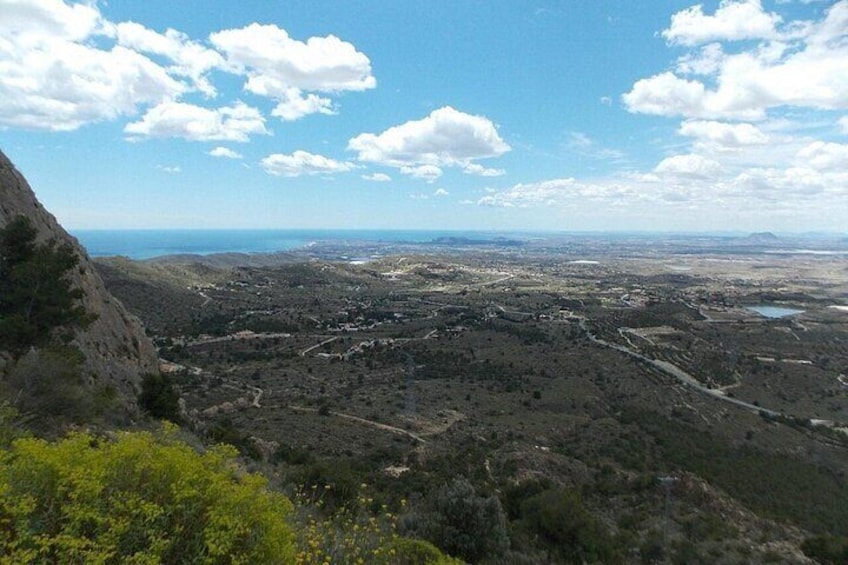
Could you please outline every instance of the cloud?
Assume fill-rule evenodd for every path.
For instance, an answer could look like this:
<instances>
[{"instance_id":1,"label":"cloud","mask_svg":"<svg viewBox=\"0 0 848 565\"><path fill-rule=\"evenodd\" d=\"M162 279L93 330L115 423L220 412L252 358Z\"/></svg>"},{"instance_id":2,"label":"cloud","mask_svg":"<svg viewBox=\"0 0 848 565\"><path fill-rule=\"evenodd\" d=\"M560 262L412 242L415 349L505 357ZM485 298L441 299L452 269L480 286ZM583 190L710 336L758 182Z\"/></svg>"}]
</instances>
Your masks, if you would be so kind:
<instances>
[{"instance_id":1,"label":"cloud","mask_svg":"<svg viewBox=\"0 0 848 565\"><path fill-rule=\"evenodd\" d=\"M223 147L219 146L209 151L208 154L214 157L233 159L241 159L244 157L240 154L228 148Z\"/></svg>"},{"instance_id":2,"label":"cloud","mask_svg":"<svg viewBox=\"0 0 848 565\"><path fill-rule=\"evenodd\" d=\"M410 121L390 128L379 134L363 133L349 140L348 150L357 151L357 160L400 168L402 173L432 180L441 175L443 167L460 167L475 175L479 171L496 171L471 166L475 160L500 156L512 149L501 139L494 124L485 117L468 114L447 106L433 111L423 119Z\"/></svg>"},{"instance_id":3,"label":"cloud","mask_svg":"<svg viewBox=\"0 0 848 565\"><path fill-rule=\"evenodd\" d=\"M366 174L361 176L362 179L371 181L376 182L389 182L392 180L390 176L386 174L382 173L374 173L372 174Z\"/></svg>"},{"instance_id":4,"label":"cloud","mask_svg":"<svg viewBox=\"0 0 848 565\"><path fill-rule=\"evenodd\" d=\"M258 110L238 101L232 106L219 108L214 110L182 102L165 102L154 107L147 111L140 121L130 123L125 126L124 131L131 140L146 138L180 137L193 141L222 141L247 142L250 135L269 133L264 124L264 118Z\"/></svg>"},{"instance_id":5,"label":"cloud","mask_svg":"<svg viewBox=\"0 0 848 565\"><path fill-rule=\"evenodd\" d=\"M331 99L313 94L303 95L302 91L296 88L289 88L285 92L281 100L278 104L272 111L272 115L280 118L285 121L293 121L305 116L316 113L328 115L332 115L336 113Z\"/></svg>"},{"instance_id":6,"label":"cloud","mask_svg":"<svg viewBox=\"0 0 848 565\"><path fill-rule=\"evenodd\" d=\"M698 178L713 178L722 172L721 164L715 161L696 154L687 154L685 155L677 155L663 159L655 168L654 172L664 176Z\"/></svg>"},{"instance_id":7,"label":"cloud","mask_svg":"<svg viewBox=\"0 0 848 565\"><path fill-rule=\"evenodd\" d=\"M735 124L713 121L704 121L693 120L683 122L678 130L679 134L694 138L699 141L710 143L720 148L737 148L743 146L764 144L769 141L769 137L754 125L747 123L739 123Z\"/></svg>"},{"instance_id":8,"label":"cloud","mask_svg":"<svg viewBox=\"0 0 848 565\"><path fill-rule=\"evenodd\" d=\"M175 63L167 68L171 74L190 78L194 87L208 96L214 96L217 91L205 75L211 70L222 67L224 63L223 57L217 52L189 39L188 35L173 29L167 29L165 33L161 34L134 22L123 22L114 26L118 44L138 52L163 56Z\"/></svg>"},{"instance_id":9,"label":"cloud","mask_svg":"<svg viewBox=\"0 0 848 565\"><path fill-rule=\"evenodd\" d=\"M98 9L92 3L67 5L63 0L4 0L2 17L0 17L0 26L4 33L14 34L23 43L39 42L48 36L55 40L68 41L82 41L94 34L103 32L105 23Z\"/></svg>"},{"instance_id":10,"label":"cloud","mask_svg":"<svg viewBox=\"0 0 848 565\"><path fill-rule=\"evenodd\" d=\"M310 94L303 96L303 91L330 93L367 90L376 87L376 80L372 74L369 58L351 44L332 35L324 37L312 37L303 42L291 38L285 30L275 26L254 23L244 28L223 30L209 35L210 42L225 55L229 71L247 77L243 88L248 92L273 99L280 102L272 114L291 121L312 113L335 114L330 98Z\"/></svg>"},{"instance_id":11,"label":"cloud","mask_svg":"<svg viewBox=\"0 0 848 565\"><path fill-rule=\"evenodd\" d=\"M848 144L831 143L820 141L816 141L801 149L797 154L797 159L800 166L810 167L817 170L825 170L848 171Z\"/></svg>"},{"instance_id":12,"label":"cloud","mask_svg":"<svg viewBox=\"0 0 848 565\"><path fill-rule=\"evenodd\" d=\"M848 76L848 0L841 0L828 9L824 18L817 22L791 22L783 27L789 30L779 40L764 42L729 54L714 46L678 59L678 73L704 75L698 80L682 78L669 70L639 81L622 97L628 111L656 115L708 119L763 120L770 109L791 107L821 110L835 110L848 109L848 83L841 77ZM761 23L754 26L740 22L738 28L704 24L704 31L698 35L693 28L683 27L673 18L671 28L663 33L684 45L692 45L704 40L767 36L769 28ZM732 17L741 18L746 11L761 9L758 2L724 2L716 13L721 12L723 25ZM701 12L699 6L685 12L690 20ZM760 30L759 35L753 32L754 27Z\"/></svg>"},{"instance_id":13,"label":"cloud","mask_svg":"<svg viewBox=\"0 0 848 565\"><path fill-rule=\"evenodd\" d=\"M691 46L717 40L735 40L776 38L777 34L776 26L780 23L781 19L778 15L764 12L760 0L723 0L713 16L704 14L701 5L696 5L673 15L670 27L662 32L662 36L671 43Z\"/></svg>"},{"instance_id":14,"label":"cloud","mask_svg":"<svg viewBox=\"0 0 848 565\"><path fill-rule=\"evenodd\" d=\"M685 54L677 60L676 71L682 74L709 76L721 69L721 65L725 58L725 53L720 43L712 43L704 46L697 52Z\"/></svg>"},{"instance_id":15,"label":"cloud","mask_svg":"<svg viewBox=\"0 0 848 565\"><path fill-rule=\"evenodd\" d=\"M488 168L476 163L472 163L463 168L463 172L466 174L487 177L495 177L504 175L506 171L503 169Z\"/></svg>"},{"instance_id":16,"label":"cloud","mask_svg":"<svg viewBox=\"0 0 848 565\"><path fill-rule=\"evenodd\" d=\"M573 178L560 178L534 183L520 183L505 191L491 193L479 199L477 203L484 206L503 207L525 207L542 204L553 204L560 200L574 190L578 182Z\"/></svg>"},{"instance_id":17,"label":"cloud","mask_svg":"<svg viewBox=\"0 0 848 565\"><path fill-rule=\"evenodd\" d=\"M403 174L409 175L415 178L421 179L429 182L433 182L442 176L443 172L441 168L433 165L420 165L418 166L401 166L399 171Z\"/></svg>"},{"instance_id":18,"label":"cloud","mask_svg":"<svg viewBox=\"0 0 848 565\"><path fill-rule=\"evenodd\" d=\"M94 4L66 4L59 0L5 0L0 17L0 125L22 128L58 131L71 131L89 123L135 114L139 106L177 97L188 90L188 86L170 76L165 68L139 53L119 45L106 49L94 46L94 40L105 37L112 32L112 26L104 20Z\"/></svg>"},{"instance_id":19,"label":"cloud","mask_svg":"<svg viewBox=\"0 0 848 565\"><path fill-rule=\"evenodd\" d=\"M270 114L287 122L312 114L336 114L337 106L327 94L364 90L376 87L368 57L336 36L314 37L298 42L277 26L253 24L240 29L230 29L211 34L208 42L194 40L185 33L169 28L162 33L132 21L113 23L103 17L95 0L73 3L60 0L2 0L0 15L0 126L69 132L87 124L137 115L141 110L163 104L180 103L184 96L198 91L210 99L218 94L212 79L214 70L245 76L244 90L273 99L277 104ZM199 136L176 129L175 134L195 140ZM226 134L212 139L230 139Z\"/></svg>"},{"instance_id":20,"label":"cloud","mask_svg":"<svg viewBox=\"0 0 848 565\"><path fill-rule=\"evenodd\" d=\"M296 177L304 175L333 174L351 171L356 166L351 163L338 161L327 157L299 150L289 155L283 154L272 154L261 160L261 164L267 173L277 176Z\"/></svg>"},{"instance_id":21,"label":"cloud","mask_svg":"<svg viewBox=\"0 0 848 565\"><path fill-rule=\"evenodd\" d=\"M434 191L433 195L439 197L448 196L450 193L446 189L442 188L438 188L438 189Z\"/></svg>"},{"instance_id":22,"label":"cloud","mask_svg":"<svg viewBox=\"0 0 848 565\"><path fill-rule=\"evenodd\" d=\"M166 173L173 174L178 174L182 172L182 170L180 166L165 166L159 165L161 166L157 166L158 169Z\"/></svg>"},{"instance_id":23,"label":"cloud","mask_svg":"<svg viewBox=\"0 0 848 565\"><path fill-rule=\"evenodd\" d=\"M566 149L570 152L586 157L594 159L607 160L622 160L625 156L622 152L604 147L600 145L585 134L581 132L572 131L568 133L568 138L565 144Z\"/></svg>"}]
</instances>

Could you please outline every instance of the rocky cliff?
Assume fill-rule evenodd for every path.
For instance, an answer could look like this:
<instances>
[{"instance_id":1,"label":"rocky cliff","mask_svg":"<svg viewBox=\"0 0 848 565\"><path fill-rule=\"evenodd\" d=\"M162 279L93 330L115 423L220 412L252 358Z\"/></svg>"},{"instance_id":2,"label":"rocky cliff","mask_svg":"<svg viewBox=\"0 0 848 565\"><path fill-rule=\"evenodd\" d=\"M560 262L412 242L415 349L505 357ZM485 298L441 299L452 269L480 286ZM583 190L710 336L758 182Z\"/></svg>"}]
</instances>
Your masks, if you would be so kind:
<instances>
[{"instance_id":1,"label":"rocky cliff","mask_svg":"<svg viewBox=\"0 0 848 565\"><path fill-rule=\"evenodd\" d=\"M125 406L134 408L135 400L142 374L158 371L157 355L152 344L145 334L140 322L126 311L122 304L108 292L92 264L84 248L60 226L56 219L41 205L27 182L5 155L0 150L0 228L18 215L23 215L29 218L38 232L38 241L44 241L54 238L61 242L71 242L80 257L79 269L72 271L73 284L84 292L82 303L87 312L96 315L96 320L83 330L78 330L75 335L75 344L84 355L83 375L89 385L110 385L118 392Z\"/></svg>"}]
</instances>

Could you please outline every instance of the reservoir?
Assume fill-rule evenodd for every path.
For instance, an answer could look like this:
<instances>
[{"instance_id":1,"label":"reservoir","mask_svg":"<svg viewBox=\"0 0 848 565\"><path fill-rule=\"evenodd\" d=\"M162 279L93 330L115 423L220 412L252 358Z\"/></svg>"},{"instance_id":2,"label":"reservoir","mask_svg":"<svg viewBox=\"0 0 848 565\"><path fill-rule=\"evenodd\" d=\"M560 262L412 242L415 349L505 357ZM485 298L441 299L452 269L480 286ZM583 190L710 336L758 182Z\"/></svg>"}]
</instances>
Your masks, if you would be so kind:
<instances>
[{"instance_id":1,"label":"reservoir","mask_svg":"<svg viewBox=\"0 0 848 565\"><path fill-rule=\"evenodd\" d=\"M764 317L774 319L781 318L802 313L805 311L803 310L767 305L758 305L756 306L747 306L746 309L754 312Z\"/></svg>"}]
</instances>

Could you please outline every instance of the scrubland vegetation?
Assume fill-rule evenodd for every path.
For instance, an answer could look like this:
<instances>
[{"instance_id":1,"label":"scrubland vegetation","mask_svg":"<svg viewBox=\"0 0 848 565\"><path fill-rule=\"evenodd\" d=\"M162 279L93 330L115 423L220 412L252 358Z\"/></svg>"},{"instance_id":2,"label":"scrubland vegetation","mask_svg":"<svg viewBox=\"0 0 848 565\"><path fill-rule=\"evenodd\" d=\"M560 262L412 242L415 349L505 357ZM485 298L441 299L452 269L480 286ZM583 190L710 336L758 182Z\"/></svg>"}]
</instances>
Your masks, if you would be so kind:
<instances>
[{"instance_id":1,"label":"scrubland vegetation","mask_svg":"<svg viewBox=\"0 0 848 565\"><path fill-rule=\"evenodd\" d=\"M806 299L804 320L757 320L702 289L717 282L695 277L653 278L602 265L564 266L556 261L483 255L449 263L425 258L393 259L357 267L317 261L259 268L110 263L103 268L108 286L147 324L167 364L140 381L137 401L146 418L127 423L136 431L116 431L109 391L80 377L76 352L62 333L85 317L56 318L36 350L14 349L5 358L3 385L7 403L0 471L4 554L7 560L172 563L191 555L195 562L386 563L582 563L841 562L845 557L848 498L844 474L848 446L841 417L848 404L842 383L845 323L828 309L828 298ZM649 360L660 360L687 372L698 386L681 381Z\"/></svg>"}]
</instances>

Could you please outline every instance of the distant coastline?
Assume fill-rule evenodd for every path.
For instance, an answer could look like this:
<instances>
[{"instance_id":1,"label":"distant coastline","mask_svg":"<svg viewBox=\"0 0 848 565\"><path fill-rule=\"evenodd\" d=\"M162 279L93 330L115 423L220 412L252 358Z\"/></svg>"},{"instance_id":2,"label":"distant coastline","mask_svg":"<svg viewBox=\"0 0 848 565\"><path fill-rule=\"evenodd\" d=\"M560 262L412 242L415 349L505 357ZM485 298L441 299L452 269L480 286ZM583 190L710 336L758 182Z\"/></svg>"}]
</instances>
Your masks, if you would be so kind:
<instances>
[{"instance_id":1,"label":"distant coastline","mask_svg":"<svg viewBox=\"0 0 848 565\"><path fill-rule=\"evenodd\" d=\"M291 251L305 248L315 242L344 241L402 243L428 243L438 241L490 241L503 234L477 231L421 230L216 230L168 229L164 230L72 230L71 234L78 239L92 257L123 256L137 260L150 259L163 256L189 254L206 255L221 253L270 253Z\"/></svg>"},{"instance_id":2,"label":"distant coastline","mask_svg":"<svg viewBox=\"0 0 848 565\"><path fill-rule=\"evenodd\" d=\"M292 252L309 252L313 247L345 259L351 245L356 248L372 247L372 252L384 247L413 247L438 251L472 249L483 250L506 249L517 250L562 249L562 245L629 245L631 252L643 252L659 245L675 244L680 254L736 251L743 254L812 255L848 255L848 238L843 234L780 234L766 238L759 234L736 233L604 232L547 232L451 230L329 229L138 229L134 230L69 230L81 243L92 257L124 256L134 260L143 260L170 256L232 254L270 254Z\"/></svg>"}]
</instances>

